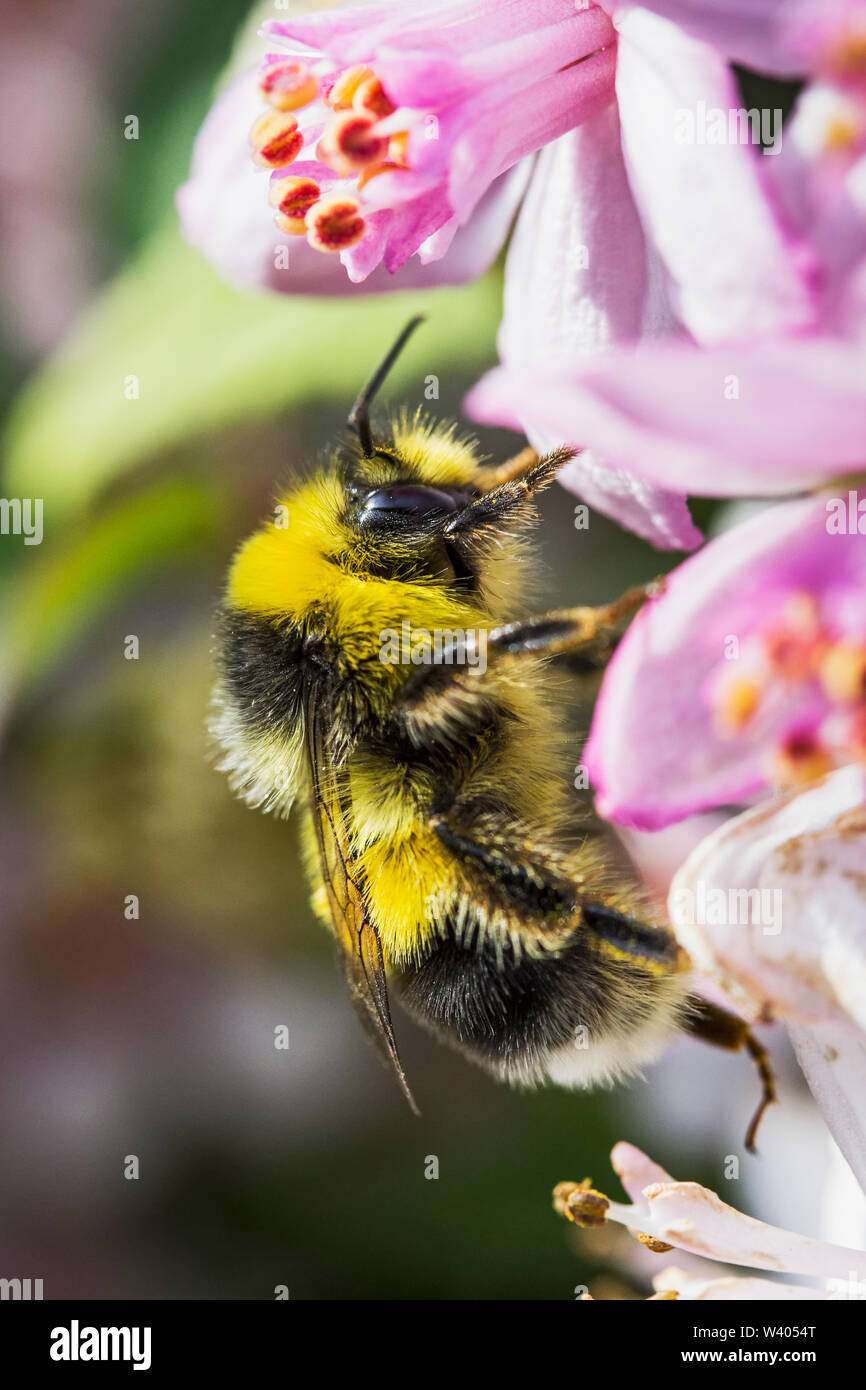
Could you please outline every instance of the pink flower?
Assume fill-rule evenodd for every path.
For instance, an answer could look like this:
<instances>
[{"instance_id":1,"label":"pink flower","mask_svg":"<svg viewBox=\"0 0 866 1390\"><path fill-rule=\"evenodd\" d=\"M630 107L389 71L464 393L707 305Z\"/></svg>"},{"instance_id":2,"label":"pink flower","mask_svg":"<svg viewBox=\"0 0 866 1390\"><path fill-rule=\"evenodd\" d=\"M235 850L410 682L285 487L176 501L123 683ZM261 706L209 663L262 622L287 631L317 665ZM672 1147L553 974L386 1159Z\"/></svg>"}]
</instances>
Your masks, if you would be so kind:
<instances>
[{"instance_id":1,"label":"pink flower","mask_svg":"<svg viewBox=\"0 0 866 1390\"><path fill-rule=\"evenodd\" d=\"M241 76L216 105L199 137L191 179L178 196L184 230L231 279L290 290L339 290L336 272L313 264L323 250L342 262L352 283L382 288L382 272L401 271L397 284L428 282L466 278L488 265L505 238L526 178L525 158L541 149L510 254L501 347L503 367L478 388L471 401L478 418L518 426L541 448L556 434L585 447L563 478L591 503L662 547L692 548L700 539L684 502L689 483L660 484L634 449L611 448L573 390L592 354L614 345L654 337L711 344L754 333L798 333L815 323L815 260L768 195L766 172L756 151L734 142L711 150L674 141L675 120L701 103L726 109L739 104L727 55L788 67L792 48L779 39L780 3L758 22L739 5L714 6L710 26L702 0L659 0L650 10L578 0L401 0L400 4L349 7L264 26L272 47L258 76L259 114L252 126L252 157L271 171L270 198L278 232L270 225L262 189L251 202L256 177L239 166L253 89L253 75ZM287 270L274 271L275 250L291 236L302 241ZM693 36L707 30L715 48Z\"/></svg>"},{"instance_id":2,"label":"pink flower","mask_svg":"<svg viewBox=\"0 0 866 1390\"><path fill-rule=\"evenodd\" d=\"M398 4L352 6L265 24L264 34L273 46L257 76L249 72L237 80L258 93L259 114L252 126L252 159L271 171L270 199L280 232L304 237L318 251L338 253L352 282L363 283L380 264L393 274L417 252L424 263L441 259L499 177L541 147L612 101L616 35L605 11L586 0L403 0ZM218 182L245 143L246 131L238 119L239 95L231 88L210 114L202 133L191 180L181 193L181 213L187 235L210 255L221 234L189 213ZM504 201L495 246L504 240L515 207ZM269 221L266 187L258 195L262 223ZM233 239L233 257L246 257L241 239ZM307 289L297 277L283 288ZM220 107L233 102L228 120Z\"/></svg>"},{"instance_id":3,"label":"pink flower","mask_svg":"<svg viewBox=\"0 0 866 1390\"><path fill-rule=\"evenodd\" d=\"M745 803L774 787L802 785L833 768L866 760L866 492L845 491L777 505L718 537L669 576L664 592L637 617L617 650L604 679L585 754L601 813L636 829L655 830L703 810Z\"/></svg>"},{"instance_id":4,"label":"pink flower","mask_svg":"<svg viewBox=\"0 0 866 1390\"><path fill-rule=\"evenodd\" d=\"M500 345L501 366L482 380L468 399L470 413L486 422L522 425L532 441L543 436L585 447L564 479L585 497L599 472L605 481L628 470L637 489L668 495L763 495L795 491L863 467L866 432L866 54L853 32L863 21L863 5L830 4L817 20L814 8L789 2L749 7L660 2L649 7L679 20L681 31L645 10L624 10L618 25L617 91L627 178L652 255L627 239L618 279L591 238L592 208L587 213L588 271L567 277L555 294L544 265L532 260L533 236L514 238ZM756 63L761 42L769 65L811 67L821 79L805 88L769 159L726 135L717 143L687 125L683 146L672 137L678 117L712 110L728 117L741 105L724 62L682 31L697 32L736 56L732 15L755 10L748 46ZM634 268L645 263L648 291L639 294ZM612 286L622 289L625 314Z\"/></svg>"},{"instance_id":5,"label":"pink flower","mask_svg":"<svg viewBox=\"0 0 866 1390\"><path fill-rule=\"evenodd\" d=\"M176 193L182 229L189 242L201 249L224 278L239 287L312 294L340 294L414 288L475 280L488 268L501 247L504 226L509 225L524 190L529 172L525 162L495 181L481 199L468 226L457 231L440 259L427 263L415 256L396 278L380 265L358 284L348 278L340 256L323 254L308 243L305 236L293 235L274 224L275 211L267 202L268 180L264 170L253 162L246 134L263 110L255 72L245 70L228 84L213 107L195 142L190 179Z\"/></svg>"}]
</instances>

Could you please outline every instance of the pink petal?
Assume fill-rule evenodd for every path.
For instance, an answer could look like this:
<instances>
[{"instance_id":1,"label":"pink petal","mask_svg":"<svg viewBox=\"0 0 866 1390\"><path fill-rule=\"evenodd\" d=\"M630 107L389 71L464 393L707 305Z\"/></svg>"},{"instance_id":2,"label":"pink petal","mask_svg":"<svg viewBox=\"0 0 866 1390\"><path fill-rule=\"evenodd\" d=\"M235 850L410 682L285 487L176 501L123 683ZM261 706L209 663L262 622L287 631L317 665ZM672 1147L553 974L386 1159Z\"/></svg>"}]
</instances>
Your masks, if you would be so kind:
<instances>
[{"instance_id":1,"label":"pink petal","mask_svg":"<svg viewBox=\"0 0 866 1390\"><path fill-rule=\"evenodd\" d=\"M718 731L708 693L723 666L726 643L733 633L741 644L793 592L808 591L849 630L866 631L866 548L859 534L829 534L826 498L821 497L775 506L714 540L667 578L664 593L645 607L632 624L607 669L584 755L602 815L626 825L651 831L711 807L741 803L767 785L767 754L801 713L810 715L815 695L792 688L782 708L771 705L735 737Z\"/></svg>"},{"instance_id":2,"label":"pink petal","mask_svg":"<svg viewBox=\"0 0 866 1390\"><path fill-rule=\"evenodd\" d=\"M636 1147L624 1141L619 1141L611 1152L611 1162L626 1192L635 1206L648 1208L644 1198L644 1189L654 1184L670 1183L675 1180L662 1168Z\"/></svg>"},{"instance_id":3,"label":"pink petal","mask_svg":"<svg viewBox=\"0 0 866 1390\"><path fill-rule=\"evenodd\" d=\"M580 412L569 410L570 386L563 392L563 408L551 416L536 387L554 371L550 358L568 362L570 384L599 347L644 333L675 331L659 267L648 252L628 186L620 150L616 111L613 104L541 151L513 237L507 261L503 321L498 340L503 366L484 378L469 395L465 407L475 418L524 430L540 450L564 443L587 444ZM603 452L587 451L565 469L561 480L591 504L663 548L692 548L700 539L683 500L636 477L626 460L608 464Z\"/></svg>"},{"instance_id":4,"label":"pink petal","mask_svg":"<svg viewBox=\"0 0 866 1390\"><path fill-rule=\"evenodd\" d=\"M341 64L368 61L385 45L401 42L458 56L468 53L482 53L493 44L526 35L530 41L534 32L562 20L564 13L574 20L574 10L592 7L564 5L560 0L436 0L399 0L398 4L347 6L283 21L267 21L263 27L266 35L296 41L327 52Z\"/></svg>"},{"instance_id":5,"label":"pink petal","mask_svg":"<svg viewBox=\"0 0 866 1390\"><path fill-rule=\"evenodd\" d=\"M275 227L267 200L268 174L253 165L245 135L261 111L255 80L256 69L246 69L230 82L215 102L195 142L190 179L176 193L181 229L187 240L201 251L227 281L244 288L265 288L286 293L343 294L461 283L481 276L496 257L508 230L527 175L523 168L495 182L468 225L450 237L448 253L431 265L414 258L396 279L379 265L359 287L350 283L339 257L323 255L311 248L303 237L287 237ZM278 252L288 253L288 268L278 265ZM293 168L308 168L307 160Z\"/></svg>"},{"instance_id":6,"label":"pink petal","mask_svg":"<svg viewBox=\"0 0 866 1390\"><path fill-rule=\"evenodd\" d=\"M593 363L564 370L559 362L529 369L522 389L547 421L549 431L587 444L620 467L637 465L640 475L657 487L704 496L774 495L814 487L846 471L860 471L866 452L866 349L845 340L822 335L759 343L740 344L699 351L686 344L645 345L613 351Z\"/></svg>"},{"instance_id":7,"label":"pink petal","mask_svg":"<svg viewBox=\"0 0 866 1390\"><path fill-rule=\"evenodd\" d=\"M698 341L706 344L800 328L814 321L817 311L814 280L815 265L806 250L780 224L770 200L762 165L768 161L748 145L680 143L678 133L682 115L720 107L725 113L742 105L728 66L713 49L687 36L665 20L640 8L627 11L618 22L619 37L616 85L629 178L645 224L675 283L678 314Z\"/></svg>"},{"instance_id":8,"label":"pink petal","mask_svg":"<svg viewBox=\"0 0 866 1390\"><path fill-rule=\"evenodd\" d=\"M782 75L792 75L803 69L786 40L781 27L787 12L795 9L797 0L671 0L641 0L642 7L673 22L686 33L714 47L724 56L760 71ZM604 8L614 16L631 8L631 0L600 0Z\"/></svg>"}]
</instances>

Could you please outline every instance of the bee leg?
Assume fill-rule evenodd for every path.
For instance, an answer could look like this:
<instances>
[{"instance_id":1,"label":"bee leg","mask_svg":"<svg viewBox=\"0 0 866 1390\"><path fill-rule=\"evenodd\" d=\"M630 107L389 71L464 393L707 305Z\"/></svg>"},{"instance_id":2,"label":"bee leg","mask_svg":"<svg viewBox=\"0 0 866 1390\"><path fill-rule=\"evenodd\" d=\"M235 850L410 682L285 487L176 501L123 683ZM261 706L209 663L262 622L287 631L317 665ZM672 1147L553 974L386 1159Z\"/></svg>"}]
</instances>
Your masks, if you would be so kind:
<instances>
[{"instance_id":1,"label":"bee leg","mask_svg":"<svg viewBox=\"0 0 866 1390\"><path fill-rule=\"evenodd\" d=\"M415 668L399 689L395 701L396 708L407 714L427 699L446 692L453 685L477 690L486 671L503 662L545 656L585 657L593 665L603 664L618 640L620 624L637 611L647 599L660 591L659 581L632 588L612 603L596 608L583 606L559 610L493 629L483 634L468 633L445 646L440 661ZM486 661L483 669L466 658L473 655L481 637L485 640Z\"/></svg>"},{"instance_id":2,"label":"bee leg","mask_svg":"<svg viewBox=\"0 0 866 1390\"><path fill-rule=\"evenodd\" d=\"M510 459L500 465L479 467L474 479L483 492L488 492L502 484L523 476L539 461L539 455L532 447L526 447Z\"/></svg>"},{"instance_id":3,"label":"bee leg","mask_svg":"<svg viewBox=\"0 0 866 1390\"><path fill-rule=\"evenodd\" d=\"M579 606L553 611L491 630L487 637L488 655L491 650L497 657L506 658L540 654L553 656L573 653L602 642L613 642L618 635L620 624L637 612L644 602L661 591L659 580L631 588L610 604L597 607Z\"/></svg>"},{"instance_id":4,"label":"bee leg","mask_svg":"<svg viewBox=\"0 0 866 1390\"><path fill-rule=\"evenodd\" d=\"M775 1077L767 1050L751 1031L746 1021L698 996L689 996L690 1011L684 1023L685 1030L702 1041L732 1051L745 1050L754 1060L762 1085L762 1098L749 1124L745 1139L745 1146L748 1152L755 1153L755 1139L760 1122L768 1106L777 1100Z\"/></svg>"},{"instance_id":5,"label":"bee leg","mask_svg":"<svg viewBox=\"0 0 866 1390\"><path fill-rule=\"evenodd\" d=\"M509 476L464 508L448 521L443 531L446 540L473 534L499 523L524 506L534 493L551 481L557 472L575 453L570 449L559 449L529 464L518 476Z\"/></svg>"}]
</instances>

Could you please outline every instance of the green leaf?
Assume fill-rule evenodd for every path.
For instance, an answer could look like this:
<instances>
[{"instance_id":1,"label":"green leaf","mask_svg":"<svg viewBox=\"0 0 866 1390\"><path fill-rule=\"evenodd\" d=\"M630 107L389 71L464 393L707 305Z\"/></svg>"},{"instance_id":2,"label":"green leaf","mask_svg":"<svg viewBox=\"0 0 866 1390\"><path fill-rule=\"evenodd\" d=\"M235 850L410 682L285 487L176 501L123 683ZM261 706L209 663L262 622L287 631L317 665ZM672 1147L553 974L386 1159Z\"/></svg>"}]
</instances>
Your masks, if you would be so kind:
<instances>
[{"instance_id":1,"label":"green leaf","mask_svg":"<svg viewBox=\"0 0 866 1390\"><path fill-rule=\"evenodd\" d=\"M3 588L3 686L1 704L6 705L25 686L63 657L88 629L127 594L178 563L196 563L210 542L226 507L212 486L192 480L162 480L143 492L138 491L70 530L48 548L28 548Z\"/></svg>"},{"instance_id":2,"label":"green leaf","mask_svg":"<svg viewBox=\"0 0 866 1390\"><path fill-rule=\"evenodd\" d=\"M60 350L25 387L12 412L6 440L6 495L41 496L53 524L87 504L113 479L155 455L232 424L268 417L310 399L340 398L348 403L382 348L412 312L431 309L429 323L408 350L394 375L395 395L408 380L423 381L425 361L447 352L449 365L474 364L491 354L500 305L500 284L495 274L464 288L358 297L312 298L240 292L223 283L173 227L163 231L103 294ZM131 378L137 378L138 398L129 399Z\"/></svg>"}]
</instances>

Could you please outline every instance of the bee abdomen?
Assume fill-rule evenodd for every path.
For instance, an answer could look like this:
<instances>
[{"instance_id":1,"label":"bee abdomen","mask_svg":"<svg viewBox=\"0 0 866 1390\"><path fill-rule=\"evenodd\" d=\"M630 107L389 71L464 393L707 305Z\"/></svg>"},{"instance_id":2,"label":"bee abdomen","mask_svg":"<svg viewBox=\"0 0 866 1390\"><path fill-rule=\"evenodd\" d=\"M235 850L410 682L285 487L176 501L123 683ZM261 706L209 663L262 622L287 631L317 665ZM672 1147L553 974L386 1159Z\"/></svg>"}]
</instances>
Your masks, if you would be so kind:
<instances>
[{"instance_id":1,"label":"bee abdomen","mask_svg":"<svg viewBox=\"0 0 866 1390\"><path fill-rule=\"evenodd\" d=\"M402 973L401 1001L406 1009L437 1035L504 1080L531 1085L551 1078L561 1084L582 1086L608 1082L654 1058L678 1023L686 988L683 977L672 973L660 976L628 963L597 962L591 944L578 931L560 950L521 956L482 934L472 945L448 928L419 965Z\"/></svg>"}]
</instances>

